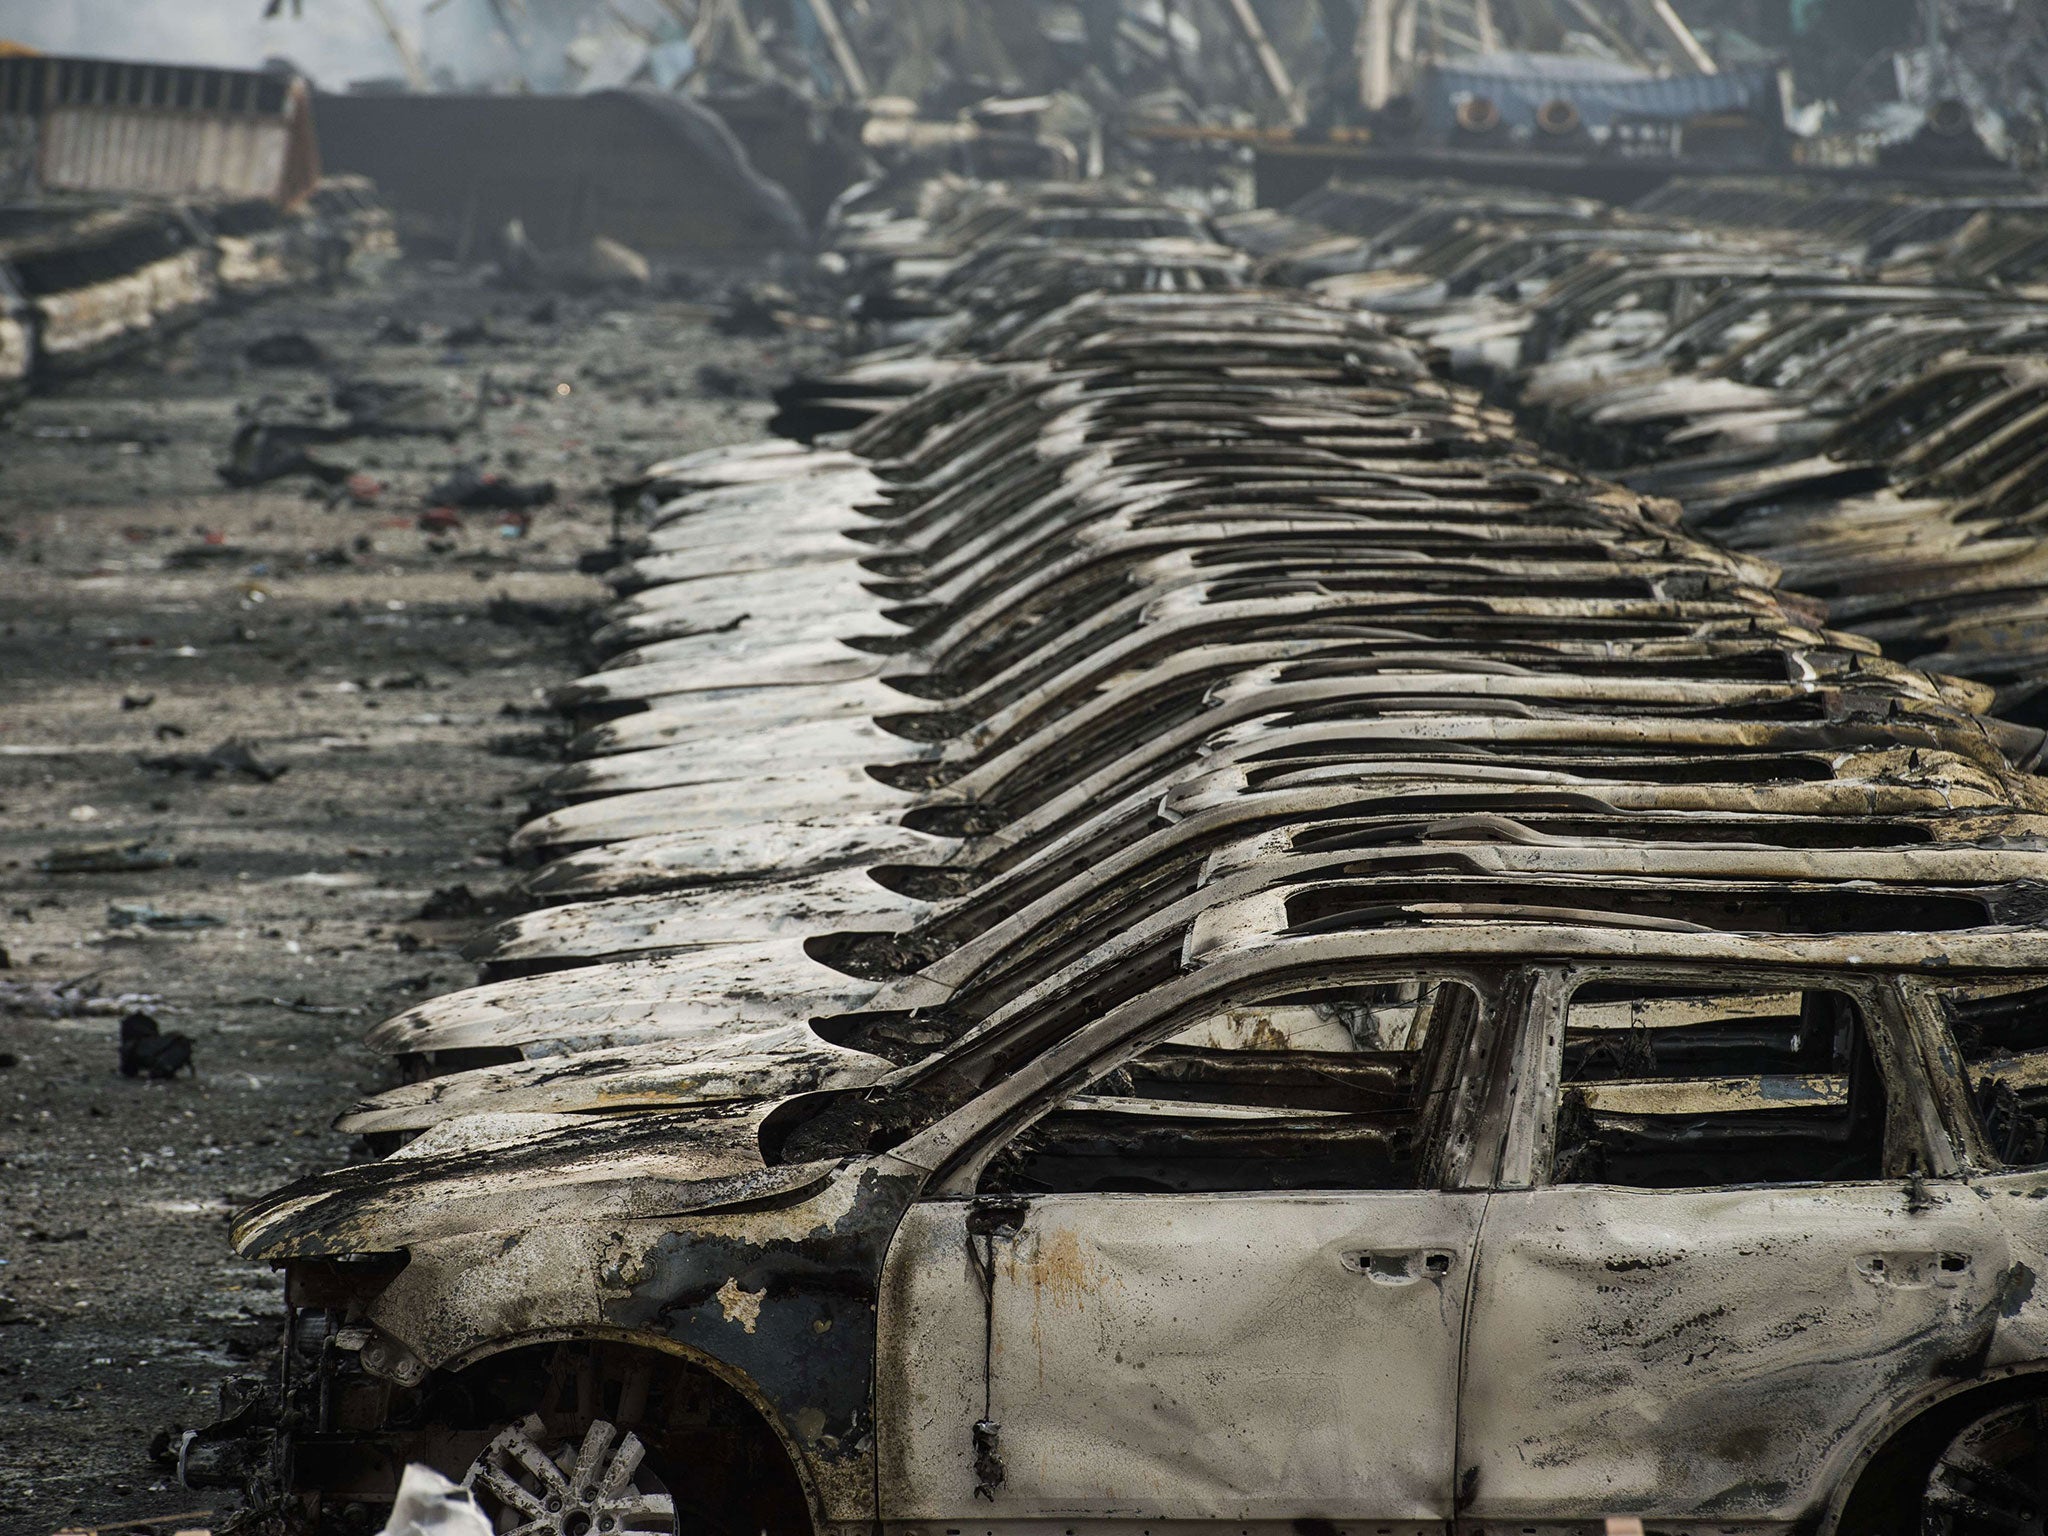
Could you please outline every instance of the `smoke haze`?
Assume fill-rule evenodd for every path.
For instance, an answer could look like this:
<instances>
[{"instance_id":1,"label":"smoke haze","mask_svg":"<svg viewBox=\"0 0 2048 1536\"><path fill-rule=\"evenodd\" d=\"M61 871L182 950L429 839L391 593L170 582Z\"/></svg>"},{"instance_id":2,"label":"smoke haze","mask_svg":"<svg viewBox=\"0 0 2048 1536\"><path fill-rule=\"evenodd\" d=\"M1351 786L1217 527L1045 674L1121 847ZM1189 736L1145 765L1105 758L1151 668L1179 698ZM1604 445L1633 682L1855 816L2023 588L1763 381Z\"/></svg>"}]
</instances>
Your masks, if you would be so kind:
<instances>
[{"instance_id":1,"label":"smoke haze","mask_svg":"<svg viewBox=\"0 0 2048 1536\"><path fill-rule=\"evenodd\" d=\"M286 57L328 89L343 89L350 80L401 75L402 64L368 0L303 0L303 16L292 16L290 0L277 18L263 19L266 0L0 0L0 37L45 51L152 61L254 67L270 57ZM426 0L389 0L390 9L424 54L429 69L446 69L464 83L497 71L508 59L502 43L493 33L480 0L447 0L429 16Z\"/></svg>"}]
</instances>

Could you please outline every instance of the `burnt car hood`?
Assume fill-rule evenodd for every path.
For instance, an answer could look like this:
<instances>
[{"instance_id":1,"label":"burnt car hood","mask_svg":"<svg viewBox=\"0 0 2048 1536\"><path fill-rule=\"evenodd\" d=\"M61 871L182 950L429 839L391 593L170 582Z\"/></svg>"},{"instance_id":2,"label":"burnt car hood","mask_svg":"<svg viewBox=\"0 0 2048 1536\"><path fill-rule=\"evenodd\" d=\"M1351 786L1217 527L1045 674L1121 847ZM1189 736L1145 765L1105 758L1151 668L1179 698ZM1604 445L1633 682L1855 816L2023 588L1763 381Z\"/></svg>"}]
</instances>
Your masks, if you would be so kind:
<instances>
[{"instance_id":1,"label":"burnt car hood","mask_svg":"<svg viewBox=\"0 0 2048 1536\"><path fill-rule=\"evenodd\" d=\"M580 1040L571 1048L519 1061L426 1078L363 1099L336 1120L336 1129L358 1133L424 1131L442 1123L511 1117L609 1116L710 1105L769 1102L816 1090L869 1087L893 1069L888 1060L824 1040L804 1021L750 1028L730 1024L662 1039L610 1046Z\"/></svg>"},{"instance_id":2,"label":"burnt car hood","mask_svg":"<svg viewBox=\"0 0 2048 1536\"><path fill-rule=\"evenodd\" d=\"M596 1118L561 1115L501 1114L467 1116L445 1122L388 1158L302 1178L239 1214L232 1237L245 1257L274 1261L392 1252L465 1234L648 1219L743 1202L795 1198L827 1180L836 1160L771 1167L760 1150L761 1124L785 1099L704 1105L653 1113Z\"/></svg>"}]
</instances>

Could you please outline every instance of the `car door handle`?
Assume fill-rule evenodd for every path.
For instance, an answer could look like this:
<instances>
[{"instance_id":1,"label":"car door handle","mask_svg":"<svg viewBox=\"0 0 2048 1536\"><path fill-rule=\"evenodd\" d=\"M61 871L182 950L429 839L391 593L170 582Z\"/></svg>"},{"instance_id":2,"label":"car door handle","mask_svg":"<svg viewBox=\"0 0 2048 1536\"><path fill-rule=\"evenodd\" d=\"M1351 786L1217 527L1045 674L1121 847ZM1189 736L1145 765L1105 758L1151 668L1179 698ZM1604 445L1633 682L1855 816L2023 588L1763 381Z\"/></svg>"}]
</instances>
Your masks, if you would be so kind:
<instances>
[{"instance_id":1,"label":"car door handle","mask_svg":"<svg viewBox=\"0 0 2048 1536\"><path fill-rule=\"evenodd\" d=\"M1894 1250L1861 1254L1855 1260L1856 1270L1866 1282L1894 1289L1911 1290L1933 1288L1951 1288L1961 1284L1969 1275L1973 1264L1969 1255L1952 1251Z\"/></svg>"},{"instance_id":2,"label":"car door handle","mask_svg":"<svg viewBox=\"0 0 2048 1536\"><path fill-rule=\"evenodd\" d=\"M1426 1249L1362 1250L1347 1252L1341 1257L1345 1268L1383 1285L1402 1286L1424 1281L1440 1281L1449 1275L1457 1257L1451 1249Z\"/></svg>"}]
</instances>

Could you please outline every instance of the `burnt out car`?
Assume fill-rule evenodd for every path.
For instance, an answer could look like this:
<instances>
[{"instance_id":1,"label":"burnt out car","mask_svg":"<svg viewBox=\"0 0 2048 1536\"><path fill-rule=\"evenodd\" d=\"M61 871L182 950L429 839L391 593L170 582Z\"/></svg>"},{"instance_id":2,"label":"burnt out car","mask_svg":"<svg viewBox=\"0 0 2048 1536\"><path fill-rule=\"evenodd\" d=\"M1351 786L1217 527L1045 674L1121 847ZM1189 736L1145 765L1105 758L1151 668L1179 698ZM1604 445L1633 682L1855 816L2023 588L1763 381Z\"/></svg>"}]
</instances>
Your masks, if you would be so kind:
<instances>
[{"instance_id":1,"label":"burnt out car","mask_svg":"<svg viewBox=\"0 0 2048 1536\"><path fill-rule=\"evenodd\" d=\"M2007 933L1758 937L1548 921L1538 912L1391 914L1348 911L1341 885L1215 909L1191 935L1185 975L1073 1028L1056 996L878 1088L667 1112L575 1130L455 1121L384 1162L290 1190L243 1217L238 1242L286 1263L293 1309L294 1473L336 1495L374 1497L407 1459L436 1461L525 1529L873 1530L1227 1528L1585 1525L1622 1511L1673 1529L1900 1529L2032 1495L2040 1369L2048 946Z\"/></svg>"}]
</instances>

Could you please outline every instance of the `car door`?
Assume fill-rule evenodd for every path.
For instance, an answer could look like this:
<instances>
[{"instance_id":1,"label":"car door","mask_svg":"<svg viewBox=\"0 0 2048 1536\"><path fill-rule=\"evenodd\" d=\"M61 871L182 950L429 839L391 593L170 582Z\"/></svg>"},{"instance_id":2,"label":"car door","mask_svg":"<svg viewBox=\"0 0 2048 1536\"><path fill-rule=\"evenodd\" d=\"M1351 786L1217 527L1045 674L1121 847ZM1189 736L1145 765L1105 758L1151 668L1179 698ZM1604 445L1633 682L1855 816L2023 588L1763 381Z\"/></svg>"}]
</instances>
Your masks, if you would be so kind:
<instances>
[{"instance_id":1,"label":"car door","mask_svg":"<svg viewBox=\"0 0 2048 1536\"><path fill-rule=\"evenodd\" d=\"M1557 972L1539 983L1527 1020L1521 1090L1503 1164L1503 1184L1487 1210L1472 1292L1459 1432L1460 1511L1468 1529L1632 1515L1727 1525L1798 1520L1821 1506L1846 1462L1893 1409L1941 1378L1969 1373L1990 1342L2005 1276L2005 1244L1963 1182L1890 986L1864 975L1736 975L1589 968Z\"/></svg>"},{"instance_id":2,"label":"car door","mask_svg":"<svg viewBox=\"0 0 2048 1536\"><path fill-rule=\"evenodd\" d=\"M1444 1521L1450 1514L1456 1387L1464 1295L1485 1193L1454 1188L1445 1142L1470 1133L1472 1096L1500 1026L1500 990L1492 977L1464 972L1303 987L1236 998L1047 1111L992 1158L971 1197L926 1200L911 1210L889 1251L882 1292L876 1410L885 1529L896 1532L996 1531L1056 1519L1063 1530L1122 1520L1290 1524L1302 1520Z\"/></svg>"}]
</instances>

